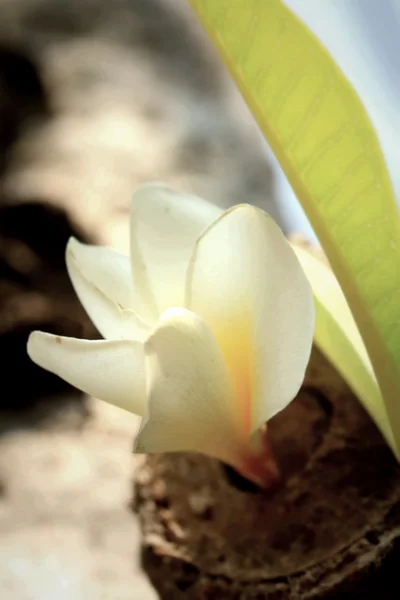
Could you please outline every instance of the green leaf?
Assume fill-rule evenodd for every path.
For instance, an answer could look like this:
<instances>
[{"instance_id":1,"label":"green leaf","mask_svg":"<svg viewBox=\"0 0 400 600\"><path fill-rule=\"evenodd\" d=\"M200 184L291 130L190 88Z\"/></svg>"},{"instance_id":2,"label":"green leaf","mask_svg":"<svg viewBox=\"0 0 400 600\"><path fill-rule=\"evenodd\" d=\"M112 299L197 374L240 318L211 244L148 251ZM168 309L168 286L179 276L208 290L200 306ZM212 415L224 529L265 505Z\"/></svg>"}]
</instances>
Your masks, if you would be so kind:
<instances>
[{"instance_id":1,"label":"green leaf","mask_svg":"<svg viewBox=\"0 0 400 600\"><path fill-rule=\"evenodd\" d=\"M346 297L366 347L376 375L394 436L396 452L400 454L400 222L389 177L378 141L361 101L332 58L308 28L279 0L189 0L232 75L259 124L305 211L321 243ZM330 342L328 350L341 366L345 360L332 351L334 342ZM320 343L328 347L327 332Z\"/></svg>"},{"instance_id":2,"label":"green leaf","mask_svg":"<svg viewBox=\"0 0 400 600\"><path fill-rule=\"evenodd\" d=\"M397 457L400 458L396 450L394 438L383 399L366 349L343 293L330 268L304 248L292 245L313 289L316 311L315 341L321 350L329 359L363 403L366 409L374 420Z\"/></svg>"}]
</instances>

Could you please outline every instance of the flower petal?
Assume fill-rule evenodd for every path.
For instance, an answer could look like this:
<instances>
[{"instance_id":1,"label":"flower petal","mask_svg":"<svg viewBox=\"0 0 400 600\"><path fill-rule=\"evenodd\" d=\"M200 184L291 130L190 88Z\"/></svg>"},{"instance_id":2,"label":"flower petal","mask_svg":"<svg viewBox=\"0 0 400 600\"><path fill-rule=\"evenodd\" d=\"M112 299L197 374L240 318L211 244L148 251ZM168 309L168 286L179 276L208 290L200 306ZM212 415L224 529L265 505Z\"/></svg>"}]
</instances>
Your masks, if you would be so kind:
<instances>
[{"instance_id":1,"label":"flower petal","mask_svg":"<svg viewBox=\"0 0 400 600\"><path fill-rule=\"evenodd\" d=\"M235 385L242 418L250 434L286 406L295 396L303 380L311 349L314 325L314 305L310 285L291 247L274 221L260 209L246 205L239 205L226 212L204 232L197 242L187 274L187 307L201 316L212 329L221 348Z\"/></svg>"},{"instance_id":2,"label":"flower petal","mask_svg":"<svg viewBox=\"0 0 400 600\"><path fill-rule=\"evenodd\" d=\"M144 351L141 342L124 340L114 341L97 340L92 341L56 336L38 331L34 331L29 337L27 350L31 359L41 367L59 376L72 385L86 393L141 416L144 412L146 405Z\"/></svg>"},{"instance_id":3,"label":"flower petal","mask_svg":"<svg viewBox=\"0 0 400 600\"><path fill-rule=\"evenodd\" d=\"M153 333L145 344L148 390L148 399L147 410L135 443L135 451L146 453L185 451L194 451L213 456L232 464L240 463L240 434L233 410L234 390L219 347L211 331L203 320L193 313L184 309L176 308L166 312L157 324Z\"/></svg>"},{"instance_id":4,"label":"flower petal","mask_svg":"<svg viewBox=\"0 0 400 600\"><path fill-rule=\"evenodd\" d=\"M202 199L175 191L163 184L149 184L140 188L134 195L131 206L131 257L133 277L137 306L136 311L145 319L153 321L167 309L173 306L182 306L184 299L184 283L185 275L194 244L200 233L220 215L221 211L218 207Z\"/></svg>"},{"instance_id":5,"label":"flower petal","mask_svg":"<svg viewBox=\"0 0 400 600\"><path fill-rule=\"evenodd\" d=\"M67 269L75 290L82 304L103 337L110 339L133 339L144 340L151 331L151 327L136 314L131 308L133 301L133 287L131 279L130 263L129 258L119 254L107 248L82 244L72 237L67 246L66 257Z\"/></svg>"}]
</instances>

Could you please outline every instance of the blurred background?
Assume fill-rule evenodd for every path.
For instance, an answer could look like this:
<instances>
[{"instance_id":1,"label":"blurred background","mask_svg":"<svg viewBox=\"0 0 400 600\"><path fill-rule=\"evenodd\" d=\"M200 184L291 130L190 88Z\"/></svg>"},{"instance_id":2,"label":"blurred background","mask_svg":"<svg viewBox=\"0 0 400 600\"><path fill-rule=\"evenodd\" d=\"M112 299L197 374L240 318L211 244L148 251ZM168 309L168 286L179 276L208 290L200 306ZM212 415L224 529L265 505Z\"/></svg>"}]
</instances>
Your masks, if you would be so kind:
<instances>
[{"instance_id":1,"label":"blurred background","mask_svg":"<svg viewBox=\"0 0 400 600\"><path fill-rule=\"evenodd\" d=\"M131 454L137 419L85 396L30 363L25 349L28 332L37 329L91 339L98 335L75 298L64 267L64 250L69 235L127 252L129 200L137 185L158 179L227 207L242 201L256 204L270 212L286 232L300 232L316 240L288 185L240 97L184 0L0 0L0 343L2 384L0 401L0 598L15 600L85 599L144 600L156 597L140 569L138 557L139 537L131 507L135 459ZM397 103L400 78L400 9L398 0L286 0L326 44L359 91L378 131L396 189L400 184L396 161L400 123Z\"/></svg>"}]
</instances>

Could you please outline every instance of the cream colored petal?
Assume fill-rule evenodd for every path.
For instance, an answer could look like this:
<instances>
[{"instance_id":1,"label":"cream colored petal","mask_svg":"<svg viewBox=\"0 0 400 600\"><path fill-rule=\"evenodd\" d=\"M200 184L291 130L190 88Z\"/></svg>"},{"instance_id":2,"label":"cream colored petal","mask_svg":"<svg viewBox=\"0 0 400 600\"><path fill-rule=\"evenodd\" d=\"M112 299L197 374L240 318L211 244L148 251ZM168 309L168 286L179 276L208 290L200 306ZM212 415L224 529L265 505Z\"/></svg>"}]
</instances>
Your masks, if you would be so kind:
<instances>
[{"instance_id":1,"label":"cream colored petal","mask_svg":"<svg viewBox=\"0 0 400 600\"><path fill-rule=\"evenodd\" d=\"M193 313L179 308L166 311L145 345L148 388L147 388L148 400L147 410L135 443L135 452L151 453L183 451L196 451L235 464L240 461L240 434L235 423L232 384L220 350L211 331L203 320Z\"/></svg>"},{"instance_id":2,"label":"cream colored petal","mask_svg":"<svg viewBox=\"0 0 400 600\"><path fill-rule=\"evenodd\" d=\"M274 221L260 209L246 205L239 205L223 214L197 241L187 276L187 307L201 316L212 329L221 348L235 385L242 420L250 433L281 410L294 398L303 380L311 349L314 325L314 307L311 288L291 247Z\"/></svg>"},{"instance_id":3,"label":"cream colored petal","mask_svg":"<svg viewBox=\"0 0 400 600\"><path fill-rule=\"evenodd\" d=\"M107 248L82 244L72 237L68 244L66 254L67 269L75 290L82 304L92 320L103 336L108 339L136 339L144 341L151 330L150 326L131 309L133 302L133 288L131 279L130 264L129 258L121 255Z\"/></svg>"},{"instance_id":4,"label":"cream colored petal","mask_svg":"<svg viewBox=\"0 0 400 600\"><path fill-rule=\"evenodd\" d=\"M346 299L338 282L330 268L308 250L294 245L293 248L312 286L316 305L316 324L314 336L314 341L347 382L356 394L383 434L396 455L396 447L393 433L384 403L368 353Z\"/></svg>"},{"instance_id":5,"label":"cream colored petal","mask_svg":"<svg viewBox=\"0 0 400 600\"><path fill-rule=\"evenodd\" d=\"M144 412L146 403L144 353L143 346L140 342L124 340L114 341L92 341L56 336L38 331L34 331L30 336L28 342L28 353L31 359L39 366L59 376L66 381L84 392L141 416Z\"/></svg>"},{"instance_id":6,"label":"cream colored petal","mask_svg":"<svg viewBox=\"0 0 400 600\"><path fill-rule=\"evenodd\" d=\"M137 296L135 300L135 309L143 318L153 321L168 308L183 305L184 295L184 280L189 259L195 242L200 233L218 217L221 211L218 207L202 199L175 191L163 184L149 184L140 188L134 195L131 206L131 258L134 286Z\"/></svg>"}]
</instances>

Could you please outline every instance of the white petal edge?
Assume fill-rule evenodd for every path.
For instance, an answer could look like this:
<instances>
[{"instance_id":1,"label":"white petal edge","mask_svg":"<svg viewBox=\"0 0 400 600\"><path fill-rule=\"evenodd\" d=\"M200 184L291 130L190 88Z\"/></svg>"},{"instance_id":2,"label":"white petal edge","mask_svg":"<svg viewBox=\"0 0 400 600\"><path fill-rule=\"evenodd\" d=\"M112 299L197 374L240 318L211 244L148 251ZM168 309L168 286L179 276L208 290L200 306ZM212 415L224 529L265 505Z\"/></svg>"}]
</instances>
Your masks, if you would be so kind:
<instances>
[{"instance_id":1,"label":"white petal edge","mask_svg":"<svg viewBox=\"0 0 400 600\"><path fill-rule=\"evenodd\" d=\"M167 309L174 306L183 306L184 296L184 283L187 267L196 239L222 212L220 208L202 199L176 191L162 183L152 183L143 186L137 190L132 199L131 208L131 258L133 281L135 292L135 309L145 320L154 321Z\"/></svg>"},{"instance_id":2,"label":"white petal edge","mask_svg":"<svg viewBox=\"0 0 400 600\"><path fill-rule=\"evenodd\" d=\"M192 312L179 308L166 311L158 323L153 333L145 344L147 375L147 390L148 400L147 409L135 442L135 451L139 453L149 453L187 451L198 452L218 458L232 464L239 463L241 454L241 444L239 431L233 414L233 387L219 347L211 331L203 320Z\"/></svg>"},{"instance_id":3,"label":"white petal edge","mask_svg":"<svg viewBox=\"0 0 400 600\"><path fill-rule=\"evenodd\" d=\"M67 269L74 288L83 306L103 337L107 339L135 339L144 341L151 330L151 326L138 316L131 308L133 301L133 288L131 279L130 264L129 258L119 254L105 247L88 245L78 242L75 238L71 238L68 243L66 253L66 259Z\"/></svg>"},{"instance_id":4,"label":"white petal edge","mask_svg":"<svg viewBox=\"0 0 400 600\"><path fill-rule=\"evenodd\" d=\"M204 232L197 241L187 274L187 290L186 307L200 315L211 327L222 350L236 388L241 411L250 433L287 406L297 393L303 381L312 346L315 314L311 287L292 248L273 219L259 208L247 205L238 205L227 211Z\"/></svg>"},{"instance_id":5,"label":"white petal edge","mask_svg":"<svg viewBox=\"0 0 400 600\"><path fill-rule=\"evenodd\" d=\"M35 330L30 336L28 342L28 355L39 366L57 375L85 393L141 416L145 412L146 402L146 384L143 343L125 340L113 341L99 340L93 341L57 336Z\"/></svg>"}]
</instances>

